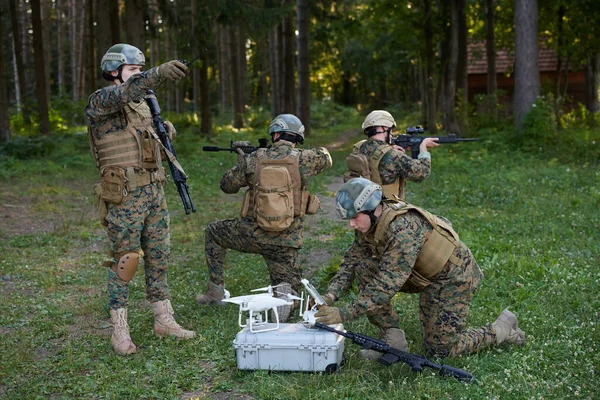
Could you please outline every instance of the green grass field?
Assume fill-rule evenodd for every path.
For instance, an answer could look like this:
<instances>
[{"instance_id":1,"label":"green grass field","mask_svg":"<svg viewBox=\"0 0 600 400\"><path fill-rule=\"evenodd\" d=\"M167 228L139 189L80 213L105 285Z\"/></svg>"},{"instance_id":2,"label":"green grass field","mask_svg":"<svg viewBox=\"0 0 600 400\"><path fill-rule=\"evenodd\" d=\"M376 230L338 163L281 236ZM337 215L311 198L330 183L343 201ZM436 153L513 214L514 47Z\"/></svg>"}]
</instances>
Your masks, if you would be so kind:
<instances>
[{"instance_id":1,"label":"green grass field","mask_svg":"<svg viewBox=\"0 0 600 400\"><path fill-rule=\"evenodd\" d=\"M172 182L167 187L172 233L172 255L169 282L178 322L202 336L186 342L154 338L152 327L153 320L140 271L133 280L129 312L132 337L139 350L133 357L114 356L109 342L111 330L106 302L106 270L101 266L109 242L96 217L90 188L96 179L85 134L73 135L59 142L54 151L44 158L22 160L11 156L0 160L0 343L0 398L17 399L172 399L410 399L594 399L600 397L600 243L600 174L597 164L576 158L569 162L542 154L523 153L501 144L501 137L481 136L479 142L434 148L432 177L420 184L409 184L406 199L452 221L463 241L471 248L486 276L471 306L470 326L491 323L506 306L516 313L528 340L524 347L503 347L464 357L435 360L473 372L478 381L470 386L428 371L417 375L402 363L387 367L358 358L359 346L346 342L347 363L337 374L247 372L237 370L232 343L238 330L236 306L198 308L193 298L204 289L208 278L204 257L204 226L214 220L238 215L241 196L221 194L218 183L221 174L235 164L235 154L201 152L204 142L189 128L181 129L175 147L188 174L192 197L199 212L186 217ZM301 252L302 267L313 283L323 290L354 235L336 216L322 213L308 218L305 245ZM343 141L332 147L335 166L317 178L312 187L325 204L331 204L355 133L361 121L357 115L342 109L336 119L317 116L312 144L325 145ZM230 252L227 260L226 283L233 296L270 283L261 257ZM412 351L422 353L416 295L400 294L394 299ZM253 143L263 135L252 130L234 133L222 126L216 141L221 145L250 136ZM376 331L365 318L344 325L347 330L375 335Z\"/></svg>"}]
</instances>

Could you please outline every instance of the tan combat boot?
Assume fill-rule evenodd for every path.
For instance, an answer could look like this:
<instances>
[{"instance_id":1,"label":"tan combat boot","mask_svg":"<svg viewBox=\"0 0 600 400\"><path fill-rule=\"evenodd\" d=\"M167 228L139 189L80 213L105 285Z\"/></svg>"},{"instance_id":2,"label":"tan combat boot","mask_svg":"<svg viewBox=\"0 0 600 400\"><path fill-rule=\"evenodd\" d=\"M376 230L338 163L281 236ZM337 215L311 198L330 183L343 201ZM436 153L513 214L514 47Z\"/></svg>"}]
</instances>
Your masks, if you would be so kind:
<instances>
[{"instance_id":1,"label":"tan combat boot","mask_svg":"<svg viewBox=\"0 0 600 400\"><path fill-rule=\"evenodd\" d=\"M111 309L110 312L111 321L113 326L113 330L111 338L111 344L115 352L120 355L126 355L135 353L137 349L130 336L128 323L127 322L127 308L120 308L118 309Z\"/></svg>"},{"instance_id":2,"label":"tan combat boot","mask_svg":"<svg viewBox=\"0 0 600 400\"><path fill-rule=\"evenodd\" d=\"M207 289L205 294L196 296L196 301L201 305L207 305L211 304L216 305L223 305L227 304L222 301L225 297L225 290L223 285L218 285L209 281Z\"/></svg>"},{"instance_id":3,"label":"tan combat boot","mask_svg":"<svg viewBox=\"0 0 600 400\"><path fill-rule=\"evenodd\" d=\"M522 330L518 328L518 324L517 317L507 309L505 309L494 323L492 323L492 330L496 336L496 341L497 345L506 342L513 344L520 345L524 344L525 340L525 334Z\"/></svg>"},{"instance_id":4,"label":"tan combat boot","mask_svg":"<svg viewBox=\"0 0 600 400\"><path fill-rule=\"evenodd\" d=\"M196 336L195 332L183 329L175 320L173 316L174 312L170 300L165 300L159 301L151 304L155 316L154 331L158 337L170 336L174 336L178 339L190 339Z\"/></svg>"},{"instance_id":5,"label":"tan combat boot","mask_svg":"<svg viewBox=\"0 0 600 400\"><path fill-rule=\"evenodd\" d=\"M391 347L400 350L404 351L408 351L408 345L405 336L405 332L398 328L390 328L385 331L382 340L385 342ZM378 359L383 354L374 350L364 350L360 350L360 357L364 359L373 361Z\"/></svg>"}]
</instances>

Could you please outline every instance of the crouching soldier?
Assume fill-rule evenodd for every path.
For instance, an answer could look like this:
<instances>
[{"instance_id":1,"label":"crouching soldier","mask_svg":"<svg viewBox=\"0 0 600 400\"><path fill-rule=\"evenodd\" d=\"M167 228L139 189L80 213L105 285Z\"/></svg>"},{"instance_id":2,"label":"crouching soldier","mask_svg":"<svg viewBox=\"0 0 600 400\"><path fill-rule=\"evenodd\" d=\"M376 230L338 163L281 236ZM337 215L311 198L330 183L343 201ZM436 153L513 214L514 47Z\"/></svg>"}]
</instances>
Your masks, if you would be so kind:
<instances>
[{"instance_id":1,"label":"crouching soldier","mask_svg":"<svg viewBox=\"0 0 600 400\"><path fill-rule=\"evenodd\" d=\"M297 149L295 145L304 143L304 126L296 116L291 114L278 115L270 124L269 130L273 143L269 148L261 148L247 156L240 150L237 164L223 175L220 184L222 191L229 194L237 193L241 188L247 188L240 217L212 222L205 228L205 252L210 278L206 293L197 297L199 305L220 304L225 292L223 267L227 249L262 255L267 265L272 285L278 285L276 292L285 298L285 293L296 293L300 290L301 270L297 263L298 251L302 244L304 215L316 213L320 204L319 199L307 191L308 185L314 176L331 167L332 161L328 150L323 147L312 149ZM284 322L289 318L291 306L278 307L279 320Z\"/></svg>"},{"instance_id":2,"label":"crouching soldier","mask_svg":"<svg viewBox=\"0 0 600 400\"><path fill-rule=\"evenodd\" d=\"M420 299L419 307L424 347L429 354L444 357L471 353L506 342L519 345L524 344L525 334L518 326L517 317L511 312L505 309L494 323L478 328L467 328L467 320L471 299L483 276L470 250L460 240L449 222L418 207L403 202L383 200L381 186L363 178L354 178L345 183L338 192L336 198L336 208L342 219L348 219L350 226L356 230L355 240L346 253L337 273L331 281L325 296L328 306L321 306L316 316L319 323L334 324L352 320L364 315L381 330L381 338L391 346L403 350L408 350L404 332L400 327L398 316L394 310L391 301L397 292L419 293ZM330 306L333 302L341 297L351 286L356 279L360 292L351 303L338 307ZM368 359L376 359L381 355L373 350L361 350L361 355Z\"/></svg>"}]
</instances>

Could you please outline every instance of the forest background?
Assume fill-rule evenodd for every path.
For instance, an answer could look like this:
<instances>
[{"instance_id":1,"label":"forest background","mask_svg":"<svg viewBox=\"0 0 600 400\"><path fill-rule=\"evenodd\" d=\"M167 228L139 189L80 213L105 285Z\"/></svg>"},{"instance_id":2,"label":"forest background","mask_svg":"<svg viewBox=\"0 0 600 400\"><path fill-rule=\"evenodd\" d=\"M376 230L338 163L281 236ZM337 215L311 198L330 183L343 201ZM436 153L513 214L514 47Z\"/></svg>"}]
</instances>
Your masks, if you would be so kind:
<instances>
[{"instance_id":1,"label":"forest background","mask_svg":"<svg viewBox=\"0 0 600 400\"><path fill-rule=\"evenodd\" d=\"M206 1L0 0L0 294L0 398L146 398L281 399L448 398L589 399L598 397L600 356L599 242L600 206L598 73L600 48L600 9L593 0L547 1L542 5L532 0L309 1L305 0ZM471 307L470 326L492 322L505 306L516 312L529 340L523 348L505 347L466 357L437 360L475 373L479 383L466 385L428 373L415 375L404 365L388 367L360 361L356 345L346 344L347 363L337 375L237 371L231 343L238 329L236 307L198 309L193 300L208 280L203 251L204 227L212 220L237 216L240 197L223 195L217 186L221 174L236 162L233 155L201 153L200 146L209 142L227 146L230 140L252 140L265 136L271 117L283 112L297 113L308 127L307 145L326 145L332 152L335 167L316 178L311 189L323 198L324 210L307 221L306 241L300 255L304 274L323 291L353 236L330 209L352 144L361 138L360 123L373 108L387 108L396 118L399 129L420 123L431 134L449 132L480 139L476 142L433 149L433 175L420 185L409 185L407 199L451 220L487 276ZM89 94L104 84L98 67L105 50L118 41L133 44L146 52L147 68L175 58L191 60L200 55L183 82L161 85L156 92L165 117L179 130L174 145L189 176L190 189L198 212L186 217L171 181L166 185L172 225L172 265L169 278L178 319L203 337L185 343L155 339L141 273L133 281L129 322L139 351L133 358L115 357L110 348L104 269L106 235L96 218L91 186L98 179L89 152L83 111ZM265 263L258 257L233 253L228 256L227 285L234 295L267 285ZM413 352L422 352L416 296L404 295L393 299ZM468 94L468 44L484 44L481 56L488 61L486 93ZM511 92L498 91L494 57L501 49L515 56L509 75L515 81ZM558 65L554 79L541 80L537 57L540 48L554 49ZM569 96L569 77L580 71L585 75L585 99L579 103ZM378 334L364 318L345 325L350 330L373 335Z\"/></svg>"}]
</instances>

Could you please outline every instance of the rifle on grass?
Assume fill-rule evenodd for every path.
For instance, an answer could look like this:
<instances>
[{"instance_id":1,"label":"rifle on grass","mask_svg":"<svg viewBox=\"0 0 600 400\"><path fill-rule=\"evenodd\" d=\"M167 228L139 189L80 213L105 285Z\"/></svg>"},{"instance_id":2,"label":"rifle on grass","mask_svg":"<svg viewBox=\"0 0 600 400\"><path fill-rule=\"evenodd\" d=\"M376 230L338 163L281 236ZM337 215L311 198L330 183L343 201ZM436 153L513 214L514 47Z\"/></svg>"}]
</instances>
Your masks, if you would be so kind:
<instances>
[{"instance_id":1,"label":"rifle on grass","mask_svg":"<svg viewBox=\"0 0 600 400\"><path fill-rule=\"evenodd\" d=\"M224 151L237 152L237 149L241 149L245 154L249 154L255 151L260 148L268 148L268 138L260 138L259 141L259 146L253 146L249 145L249 142L243 141L230 141L230 148L221 148L217 146L203 146L203 151L213 152Z\"/></svg>"},{"instance_id":2,"label":"rifle on grass","mask_svg":"<svg viewBox=\"0 0 600 400\"><path fill-rule=\"evenodd\" d=\"M171 174L180 197L182 201L185 213L196 212L196 209L190 196L189 187L187 183L187 176L176 158L176 154L164 125L164 121L160 114L160 108L152 90L148 90L147 92L149 96L146 100L150 110L155 128L159 139L162 144L167 155L167 159Z\"/></svg>"},{"instance_id":3,"label":"rifle on grass","mask_svg":"<svg viewBox=\"0 0 600 400\"><path fill-rule=\"evenodd\" d=\"M360 345L363 349L372 350L382 353L378 360L382 364L388 366L398 362L402 362L410 366L414 372L422 372L424 367L431 368L439 371L440 376L451 376L463 382L471 383L475 381L475 377L468 372L454 367L434 363L423 356L406 352L392 347L383 341L365 335L337 330L327 325L316 322L315 327L326 330L351 339L354 343Z\"/></svg>"},{"instance_id":4,"label":"rifle on grass","mask_svg":"<svg viewBox=\"0 0 600 400\"><path fill-rule=\"evenodd\" d=\"M459 138L454 134L451 133L446 136L419 136L417 135L424 132L423 128L419 126L414 127L407 127L405 133L406 134L400 134L392 138L391 144L400 146L405 149L409 147L411 148L411 155L413 159L417 159L419 152L419 146L423 140L430 137L439 139L436 143L443 144L451 144L461 142L477 141L477 138Z\"/></svg>"}]
</instances>

